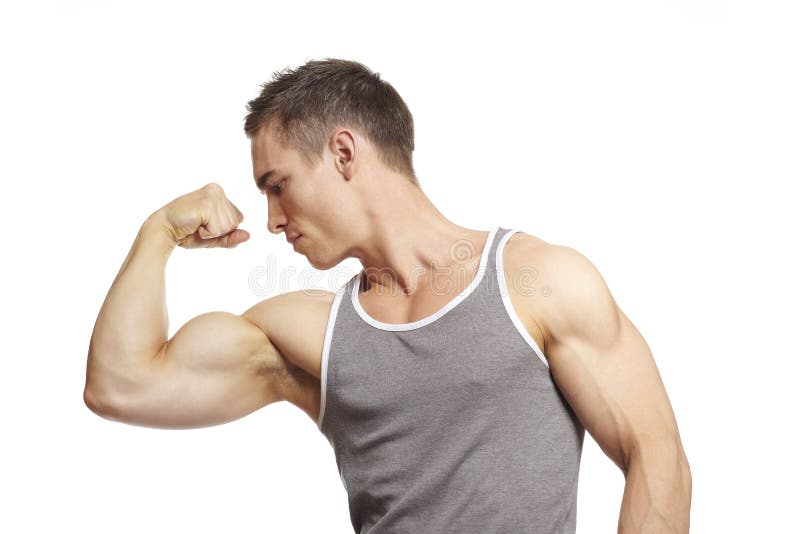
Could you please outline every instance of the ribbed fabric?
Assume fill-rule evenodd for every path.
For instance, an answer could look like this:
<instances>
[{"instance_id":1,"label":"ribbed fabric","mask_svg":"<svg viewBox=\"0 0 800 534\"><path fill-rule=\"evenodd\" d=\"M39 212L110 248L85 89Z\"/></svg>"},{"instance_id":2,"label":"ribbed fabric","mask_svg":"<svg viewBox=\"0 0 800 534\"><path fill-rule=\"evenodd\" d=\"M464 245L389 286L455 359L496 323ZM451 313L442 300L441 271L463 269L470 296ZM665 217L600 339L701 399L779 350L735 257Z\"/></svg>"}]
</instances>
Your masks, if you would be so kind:
<instances>
[{"instance_id":1,"label":"ribbed fabric","mask_svg":"<svg viewBox=\"0 0 800 534\"><path fill-rule=\"evenodd\" d=\"M553 381L545 356L514 313L502 271L502 248L516 230L493 227L482 250L480 268L471 283L438 312L414 323L384 324L370 317L360 305L357 292L367 283L361 270L339 289L331 307L322 355L321 406L318 427L332 445L340 476L347 494L352 525L356 533L575 533L578 477L584 429Z\"/></svg>"}]
</instances>

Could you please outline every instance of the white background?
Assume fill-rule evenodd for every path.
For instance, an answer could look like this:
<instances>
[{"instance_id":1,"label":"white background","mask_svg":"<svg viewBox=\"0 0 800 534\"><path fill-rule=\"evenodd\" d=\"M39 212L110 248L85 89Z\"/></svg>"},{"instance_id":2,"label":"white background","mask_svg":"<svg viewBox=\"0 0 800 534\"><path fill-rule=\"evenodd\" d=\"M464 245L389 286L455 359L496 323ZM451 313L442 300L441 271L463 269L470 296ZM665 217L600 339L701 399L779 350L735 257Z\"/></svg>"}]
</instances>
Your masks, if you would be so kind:
<instances>
[{"instance_id":1,"label":"white background","mask_svg":"<svg viewBox=\"0 0 800 534\"><path fill-rule=\"evenodd\" d=\"M241 312L266 296L301 287L333 287L361 267L353 258L311 284L298 278L311 267L282 238L266 232L266 202L253 185L248 141L242 131L245 105L276 70L331 56L362 61L395 86L415 116L415 164L424 191L449 219L470 228L512 227L579 250L599 268L617 301L648 341L669 394L693 472L692 532L778 532L796 528L798 317L797 196L800 138L798 13L792 2L665 1L488 3L266 2L240 3L94 2L28 3L0 7L2 227L6 242L2 265L3 339L0 391L3 422L0 462L2 532L312 532L351 533L346 500L331 448L309 417L289 403L273 404L233 423L197 430L157 430L106 421L86 409L82 397L87 347L97 313L144 217L177 196L216 180L244 214L251 241L233 250L176 250L167 267L170 335L193 316L211 310ZM624 483L622 475L587 433L579 484L578 533L615 532ZM286 278L264 291L250 276L267 266Z\"/></svg>"}]
</instances>

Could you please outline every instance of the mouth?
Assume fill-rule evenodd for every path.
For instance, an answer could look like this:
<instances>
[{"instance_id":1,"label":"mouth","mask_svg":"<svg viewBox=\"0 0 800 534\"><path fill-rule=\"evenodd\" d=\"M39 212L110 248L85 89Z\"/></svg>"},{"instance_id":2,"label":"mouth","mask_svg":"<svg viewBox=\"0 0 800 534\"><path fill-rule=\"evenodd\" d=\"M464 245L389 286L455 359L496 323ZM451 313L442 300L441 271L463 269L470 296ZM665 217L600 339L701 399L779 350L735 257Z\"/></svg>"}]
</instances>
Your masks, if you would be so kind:
<instances>
[{"instance_id":1,"label":"mouth","mask_svg":"<svg viewBox=\"0 0 800 534\"><path fill-rule=\"evenodd\" d=\"M292 242L293 249L295 246L296 248L296 244L302 235L303 234L299 234Z\"/></svg>"}]
</instances>

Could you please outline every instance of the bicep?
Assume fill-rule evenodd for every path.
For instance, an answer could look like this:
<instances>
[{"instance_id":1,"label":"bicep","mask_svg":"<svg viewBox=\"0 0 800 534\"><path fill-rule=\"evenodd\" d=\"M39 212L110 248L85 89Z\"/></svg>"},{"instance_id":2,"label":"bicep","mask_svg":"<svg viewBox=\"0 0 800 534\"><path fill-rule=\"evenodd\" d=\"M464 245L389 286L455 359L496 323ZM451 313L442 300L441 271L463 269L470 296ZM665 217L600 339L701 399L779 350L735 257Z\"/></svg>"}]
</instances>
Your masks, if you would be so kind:
<instances>
[{"instance_id":1,"label":"bicep","mask_svg":"<svg viewBox=\"0 0 800 534\"><path fill-rule=\"evenodd\" d=\"M563 301L558 303L550 334L548 358L554 379L581 422L605 453L624 471L636 450L644 446L662 444L679 444L677 424L665 389L652 354L643 336L617 305L600 274L584 257L573 251L569 254L573 265L562 270L564 276L561 283Z\"/></svg>"},{"instance_id":2,"label":"bicep","mask_svg":"<svg viewBox=\"0 0 800 534\"><path fill-rule=\"evenodd\" d=\"M130 424L162 428L193 428L217 425L240 418L272 402L279 400L282 357L261 329L242 316L224 312L208 312L195 317L182 326L162 347L146 368L134 392L126 397L115 418Z\"/></svg>"}]
</instances>

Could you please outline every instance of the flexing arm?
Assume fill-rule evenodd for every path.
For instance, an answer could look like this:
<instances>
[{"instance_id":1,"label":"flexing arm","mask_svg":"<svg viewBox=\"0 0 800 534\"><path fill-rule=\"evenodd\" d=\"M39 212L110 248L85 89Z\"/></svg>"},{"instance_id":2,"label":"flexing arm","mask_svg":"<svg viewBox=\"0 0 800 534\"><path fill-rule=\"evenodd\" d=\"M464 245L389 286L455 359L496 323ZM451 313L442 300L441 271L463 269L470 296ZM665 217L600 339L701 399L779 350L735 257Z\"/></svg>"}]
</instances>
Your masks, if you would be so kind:
<instances>
[{"instance_id":1,"label":"flexing arm","mask_svg":"<svg viewBox=\"0 0 800 534\"><path fill-rule=\"evenodd\" d=\"M540 262L553 292L547 299L546 352L554 379L584 426L601 448L622 469L626 480L618 526L620 532L653 532L686 533L689 529L691 490L691 475L672 409L649 347L639 332L617 305L600 274L589 260L572 248L560 246L548 246Z\"/></svg>"},{"instance_id":2,"label":"flexing arm","mask_svg":"<svg viewBox=\"0 0 800 534\"><path fill-rule=\"evenodd\" d=\"M212 312L199 315L181 327L171 339L167 340L168 322L165 298L165 265L175 245L190 248L219 246L232 247L248 238L247 232L236 228L244 217L226 198L218 184L209 185L176 199L150 216L142 226L101 307L90 342L84 398L90 409L107 418L132 424L165 428L185 428L218 424L238 418L280 398L279 376L285 370L281 356L262 331L246 317L223 312Z\"/></svg>"}]
</instances>

